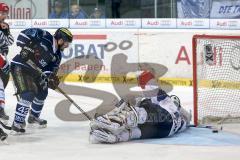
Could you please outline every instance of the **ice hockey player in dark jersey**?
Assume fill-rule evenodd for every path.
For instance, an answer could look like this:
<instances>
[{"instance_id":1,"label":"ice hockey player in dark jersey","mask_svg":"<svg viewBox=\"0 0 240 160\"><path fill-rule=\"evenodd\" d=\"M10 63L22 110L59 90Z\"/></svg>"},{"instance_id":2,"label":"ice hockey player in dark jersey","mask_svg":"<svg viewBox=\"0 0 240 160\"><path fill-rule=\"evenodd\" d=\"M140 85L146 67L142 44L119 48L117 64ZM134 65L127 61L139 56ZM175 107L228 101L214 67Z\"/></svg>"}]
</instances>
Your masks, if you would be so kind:
<instances>
[{"instance_id":1,"label":"ice hockey player in dark jersey","mask_svg":"<svg viewBox=\"0 0 240 160\"><path fill-rule=\"evenodd\" d=\"M139 86L145 91L150 90L156 90L151 93L149 92L142 97L134 98L137 101L133 107L129 102L129 97L127 101L122 99L117 104L115 109L105 115L97 117L91 121L90 125L91 129L90 134L90 143L115 143L127 141L135 139L139 139L160 138L171 136L179 132L186 130L189 123L191 119L191 115L187 111L181 107L179 98L174 95L170 96L164 91L156 85L151 85L147 84L151 81L154 81L154 75L149 71L143 71L138 77ZM157 93L154 95L153 93Z\"/></svg>"},{"instance_id":2,"label":"ice hockey player in dark jersey","mask_svg":"<svg viewBox=\"0 0 240 160\"><path fill-rule=\"evenodd\" d=\"M9 48L8 47L13 44L14 40L14 39L10 32L9 25L5 22L3 21L8 17L9 11L9 7L4 3L0 3L0 119L1 123L4 123L6 124L9 119L9 118L8 114L7 116L4 109L5 107L5 88L7 85L9 78L9 70L10 68L9 63L7 59L7 56ZM5 133L1 127L1 124L0 125L0 140L2 141L6 139L8 135Z\"/></svg>"},{"instance_id":3,"label":"ice hockey player in dark jersey","mask_svg":"<svg viewBox=\"0 0 240 160\"><path fill-rule=\"evenodd\" d=\"M40 114L44 105L44 102L48 94L48 88L55 90L59 83L59 79L56 75L59 67L64 49L67 48L72 41L73 37L70 31L66 28L59 28L53 36L47 31L37 28L32 28L21 31L17 39L17 46L21 47L20 53L14 57L11 63L11 71L13 78L13 80L17 90L16 94L20 97L17 104L16 109L14 120L12 127L13 132L25 132L26 123L25 119L30 109L30 112L27 121L30 124L36 124L42 126L46 126L47 122L46 120L40 118Z\"/></svg>"}]
</instances>

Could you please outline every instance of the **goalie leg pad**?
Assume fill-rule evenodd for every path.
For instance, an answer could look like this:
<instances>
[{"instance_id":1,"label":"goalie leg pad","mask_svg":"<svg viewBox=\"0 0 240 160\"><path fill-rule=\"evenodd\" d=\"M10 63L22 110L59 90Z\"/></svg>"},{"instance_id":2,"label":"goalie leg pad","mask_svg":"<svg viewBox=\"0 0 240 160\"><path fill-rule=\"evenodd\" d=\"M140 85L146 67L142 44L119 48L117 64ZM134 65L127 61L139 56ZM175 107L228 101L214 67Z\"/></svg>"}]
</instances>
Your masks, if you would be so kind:
<instances>
[{"instance_id":1,"label":"goalie leg pad","mask_svg":"<svg viewBox=\"0 0 240 160\"><path fill-rule=\"evenodd\" d=\"M124 130L124 126L122 124L121 120L115 121L111 121L107 115L102 116L98 117L97 118L91 121L90 126L92 130L97 129L105 129L113 133L118 134L123 128ZM118 118L117 116L116 118Z\"/></svg>"},{"instance_id":2,"label":"goalie leg pad","mask_svg":"<svg viewBox=\"0 0 240 160\"><path fill-rule=\"evenodd\" d=\"M180 111L181 123L181 127L180 127L178 132L181 132L185 130L186 128L187 130L187 128L190 124L192 116L191 113L188 112L183 108L181 106Z\"/></svg>"},{"instance_id":3,"label":"goalie leg pad","mask_svg":"<svg viewBox=\"0 0 240 160\"><path fill-rule=\"evenodd\" d=\"M91 143L111 143L111 144L119 142L124 142L135 139L139 139L141 136L141 132L139 128L137 127L131 129L127 129L121 130L123 131L116 135L115 135L110 132L106 131L107 130L102 130L98 129L91 131L90 135L90 139L89 139Z\"/></svg>"},{"instance_id":4,"label":"goalie leg pad","mask_svg":"<svg viewBox=\"0 0 240 160\"><path fill-rule=\"evenodd\" d=\"M133 128L129 131L131 131L130 134L130 139L139 139L141 136L141 132L140 128L136 127L134 128Z\"/></svg>"},{"instance_id":5,"label":"goalie leg pad","mask_svg":"<svg viewBox=\"0 0 240 160\"><path fill-rule=\"evenodd\" d=\"M91 128L94 129L102 128L107 130L115 134L117 134L121 132L122 130L132 128L137 127L138 124L144 124L147 119L147 113L145 109L143 108L135 107L134 110L136 111L122 111L114 115L107 115L98 117L90 123Z\"/></svg>"},{"instance_id":6,"label":"goalie leg pad","mask_svg":"<svg viewBox=\"0 0 240 160\"><path fill-rule=\"evenodd\" d=\"M94 130L93 129L90 133L90 135L89 139L90 143L95 143L93 144L100 143L116 143L117 141L117 137L111 133L110 132L98 129Z\"/></svg>"},{"instance_id":7,"label":"goalie leg pad","mask_svg":"<svg viewBox=\"0 0 240 160\"><path fill-rule=\"evenodd\" d=\"M141 136L141 130L137 127L129 129L127 129L123 130L120 134L116 136L119 143L120 142L125 142L130 140L139 139Z\"/></svg>"}]
</instances>

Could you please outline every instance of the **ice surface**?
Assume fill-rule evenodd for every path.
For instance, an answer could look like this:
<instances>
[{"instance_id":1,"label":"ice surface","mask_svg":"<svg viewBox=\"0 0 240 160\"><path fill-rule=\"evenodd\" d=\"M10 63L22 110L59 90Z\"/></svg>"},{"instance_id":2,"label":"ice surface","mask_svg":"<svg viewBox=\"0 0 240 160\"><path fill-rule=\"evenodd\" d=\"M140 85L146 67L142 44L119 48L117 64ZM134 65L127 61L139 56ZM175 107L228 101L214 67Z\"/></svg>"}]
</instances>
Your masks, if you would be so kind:
<instances>
[{"instance_id":1,"label":"ice surface","mask_svg":"<svg viewBox=\"0 0 240 160\"><path fill-rule=\"evenodd\" d=\"M92 159L101 160L116 160L121 159L128 160L132 159L145 160L163 160L167 159L180 160L211 160L215 159L219 160L234 159L238 160L240 156L240 136L237 134L225 133L227 132L212 133L210 129L196 128L191 128L185 132L169 138L133 141L129 142L111 145L101 144L90 144L88 140L89 127L88 126L89 122L78 122L61 121L55 114L55 105L65 98L62 95L54 91L50 91L41 117L48 119L48 127L44 129L28 129L26 135L15 136L9 135L8 141L9 145L0 144L0 160L14 160L18 159L25 160L75 160L79 159L84 160ZM189 110L192 109L192 88L176 87L172 93L178 95L180 98L183 106ZM82 108L89 111L101 103L101 100L82 96L70 95ZM16 99L13 95L14 93L11 81L6 91L6 111L13 119L16 102ZM108 84L80 84L85 86L100 89L114 93L112 85ZM73 105L70 111L73 113L80 113ZM76 82L71 85L78 85Z\"/></svg>"}]
</instances>

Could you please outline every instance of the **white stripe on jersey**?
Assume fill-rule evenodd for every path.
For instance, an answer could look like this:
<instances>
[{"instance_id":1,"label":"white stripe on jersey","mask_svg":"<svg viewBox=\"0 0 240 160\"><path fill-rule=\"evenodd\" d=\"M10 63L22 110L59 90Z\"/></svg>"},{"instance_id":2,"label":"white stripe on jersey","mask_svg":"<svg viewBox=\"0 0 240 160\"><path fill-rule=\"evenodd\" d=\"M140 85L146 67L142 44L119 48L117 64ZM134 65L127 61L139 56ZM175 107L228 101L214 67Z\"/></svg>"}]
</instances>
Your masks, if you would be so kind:
<instances>
[{"instance_id":1,"label":"white stripe on jersey","mask_svg":"<svg viewBox=\"0 0 240 160\"><path fill-rule=\"evenodd\" d=\"M12 60L11 63L13 63L21 65L26 67L30 67L22 63L18 62Z\"/></svg>"},{"instance_id":2,"label":"white stripe on jersey","mask_svg":"<svg viewBox=\"0 0 240 160\"><path fill-rule=\"evenodd\" d=\"M49 74L54 73L51 71L45 71L42 73Z\"/></svg>"},{"instance_id":3,"label":"white stripe on jersey","mask_svg":"<svg viewBox=\"0 0 240 160\"><path fill-rule=\"evenodd\" d=\"M14 39L12 35L8 35L9 44L12 45L14 41Z\"/></svg>"},{"instance_id":4,"label":"white stripe on jersey","mask_svg":"<svg viewBox=\"0 0 240 160\"><path fill-rule=\"evenodd\" d=\"M9 46L13 44L14 40L14 39L12 35L5 36L3 32L1 30L0 33L0 41L1 47Z\"/></svg>"},{"instance_id":5,"label":"white stripe on jersey","mask_svg":"<svg viewBox=\"0 0 240 160\"><path fill-rule=\"evenodd\" d=\"M18 34L20 35L30 40L31 40L26 34L22 33Z\"/></svg>"},{"instance_id":6,"label":"white stripe on jersey","mask_svg":"<svg viewBox=\"0 0 240 160\"><path fill-rule=\"evenodd\" d=\"M16 43L26 44L24 42L17 40Z\"/></svg>"},{"instance_id":7,"label":"white stripe on jersey","mask_svg":"<svg viewBox=\"0 0 240 160\"><path fill-rule=\"evenodd\" d=\"M4 34L2 33L4 32L0 32L0 39L3 39Z\"/></svg>"}]
</instances>

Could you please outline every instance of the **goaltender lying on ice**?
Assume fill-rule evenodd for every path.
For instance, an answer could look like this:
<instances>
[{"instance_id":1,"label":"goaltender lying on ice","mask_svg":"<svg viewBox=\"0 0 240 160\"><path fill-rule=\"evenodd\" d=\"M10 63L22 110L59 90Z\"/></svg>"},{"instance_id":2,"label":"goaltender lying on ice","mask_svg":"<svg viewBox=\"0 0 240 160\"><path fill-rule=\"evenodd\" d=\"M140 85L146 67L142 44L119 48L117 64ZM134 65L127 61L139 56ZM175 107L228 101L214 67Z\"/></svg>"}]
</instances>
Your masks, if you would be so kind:
<instances>
[{"instance_id":1,"label":"goaltender lying on ice","mask_svg":"<svg viewBox=\"0 0 240 160\"><path fill-rule=\"evenodd\" d=\"M135 97L127 96L127 98L121 99L115 106L117 107L105 115L99 116L92 120L90 124L91 131L90 132L90 143L114 143L127 141L135 139L161 138L174 135L179 132L186 130L189 125L191 118L191 114L182 108L178 97L174 95L170 96L158 86L153 74L148 71L143 71L138 77L138 82L143 91L149 90L154 91L150 93L143 92L143 97ZM155 82L155 85L150 84Z\"/></svg>"}]
</instances>

